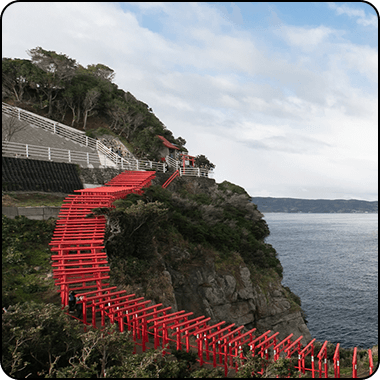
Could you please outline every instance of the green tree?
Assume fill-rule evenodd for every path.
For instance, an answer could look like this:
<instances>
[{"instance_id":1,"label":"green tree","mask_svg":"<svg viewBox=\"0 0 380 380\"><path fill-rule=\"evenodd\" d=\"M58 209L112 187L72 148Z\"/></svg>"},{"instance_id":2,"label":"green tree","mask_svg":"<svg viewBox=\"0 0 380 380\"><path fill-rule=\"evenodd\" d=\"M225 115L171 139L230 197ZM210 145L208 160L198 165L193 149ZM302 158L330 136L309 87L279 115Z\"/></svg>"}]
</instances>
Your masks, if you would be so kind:
<instances>
[{"instance_id":1,"label":"green tree","mask_svg":"<svg viewBox=\"0 0 380 380\"><path fill-rule=\"evenodd\" d=\"M209 169L214 169L215 167L215 165L209 161L205 155L197 155L195 159L195 165L198 167L203 167Z\"/></svg>"},{"instance_id":2,"label":"green tree","mask_svg":"<svg viewBox=\"0 0 380 380\"><path fill-rule=\"evenodd\" d=\"M152 239L155 230L159 224L166 216L167 209L163 207L162 203L157 201L145 203L140 198L135 204L128 201L122 200L115 201L116 209L101 208L93 210L93 214L88 215L104 215L107 220L107 235L104 237L107 242L107 252L112 258L125 256L125 254L136 257L143 258L149 257L153 253L152 244ZM128 245L125 245L125 241L128 241Z\"/></svg>"},{"instance_id":3,"label":"green tree","mask_svg":"<svg viewBox=\"0 0 380 380\"><path fill-rule=\"evenodd\" d=\"M128 104L125 100L120 98L117 98L108 103L107 113L111 117L112 123L110 127L116 133L124 137L128 141L130 141L134 135L136 131L143 123L145 119L144 114L139 112L132 104Z\"/></svg>"},{"instance_id":4,"label":"green tree","mask_svg":"<svg viewBox=\"0 0 380 380\"><path fill-rule=\"evenodd\" d=\"M133 142L135 149L134 153L139 157L145 157L150 160L159 160L159 153L162 148L162 141L157 136L157 129L151 126L144 129L137 134L136 134L135 138Z\"/></svg>"},{"instance_id":5,"label":"green tree","mask_svg":"<svg viewBox=\"0 0 380 380\"><path fill-rule=\"evenodd\" d=\"M52 304L43 305L32 302L11 306L8 311L2 314L2 364L4 371L14 378L35 377L51 373L55 367L65 365L81 346L81 341L79 337L79 325L72 320L67 319L67 317L60 308Z\"/></svg>"},{"instance_id":6,"label":"green tree","mask_svg":"<svg viewBox=\"0 0 380 380\"><path fill-rule=\"evenodd\" d=\"M16 101L22 101L25 90L30 85L33 78L34 67L30 60L18 59L2 58L2 83L3 91L8 94L13 95Z\"/></svg>"},{"instance_id":7,"label":"green tree","mask_svg":"<svg viewBox=\"0 0 380 380\"><path fill-rule=\"evenodd\" d=\"M117 378L124 377L129 368L125 359L126 356L133 356L133 343L128 332L119 332L116 324L107 326L101 330L89 327L88 331L79 333L78 336L81 342L81 346L77 353L70 358L69 364L62 367L57 367L52 370L49 377L66 378L113 377Z\"/></svg>"},{"instance_id":8,"label":"green tree","mask_svg":"<svg viewBox=\"0 0 380 380\"><path fill-rule=\"evenodd\" d=\"M98 87L99 79L86 73L85 69L78 69L75 75L66 86L62 94L62 96L68 106L72 112L72 121L71 125L78 124L83 113L87 112L86 121L89 112L93 110L97 104L100 95L100 90Z\"/></svg>"},{"instance_id":9,"label":"green tree","mask_svg":"<svg viewBox=\"0 0 380 380\"><path fill-rule=\"evenodd\" d=\"M131 93L118 89L117 85L112 82L115 76L114 70L101 63L93 64L83 67L73 59L64 54L46 50L41 47L37 47L27 51L32 60L3 59L3 94L18 101L22 101L24 94L28 94L33 101L38 104L40 109L47 108L47 116L56 120L64 121L68 110L71 110L72 117L71 126L79 127L82 121L84 130L88 128L89 117L96 114L110 126L111 131L125 138L132 147L137 157L158 160L162 143L154 137L160 134L170 141L176 144L184 151L186 142L182 137L175 139L172 133L154 114L152 109L145 103L136 99Z\"/></svg>"},{"instance_id":10,"label":"green tree","mask_svg":"<svg viewBox=\"0 0 380 380\"><path fill-rule=\"evenodd\" d=\"M84 122L83 129L86 130L87 118L90 114L91 117L91 113L97 105L98 100L100 96L100 90L97 88L93 88L89 90L88 90L84 99L83 104Z\"/></svg>"},{"instance_id":11,"label":"green tree","mask_svg":"<svg viewBox=\"0 0 380 380\"><path fill-rule=\"evenodd\" d=\"M88 73L102 79L112 82L115 76L114 70L113 70L107 66L102 64L92 64L87 66L87 69Z\"/></svg>"},{"instance_id":12,"label":"green tree","mask_svg":"<svg viewBox=\"0 0 380 380\"><path fill-rule=\"evenodd\" d=\"M66 83L70 81L73 77L77 68L77 64L75 60L70 58L64 54L59 54L53 51L49 51L45 50L40 47L38 47L27 51L31 58L33 64L42 70L43 74L39 75L38 81L39 89L46 95L48 104L48 117L52 117L53 103L54 100L57 96L59 91L65 88Z\"/></svg>"}]
</instances>

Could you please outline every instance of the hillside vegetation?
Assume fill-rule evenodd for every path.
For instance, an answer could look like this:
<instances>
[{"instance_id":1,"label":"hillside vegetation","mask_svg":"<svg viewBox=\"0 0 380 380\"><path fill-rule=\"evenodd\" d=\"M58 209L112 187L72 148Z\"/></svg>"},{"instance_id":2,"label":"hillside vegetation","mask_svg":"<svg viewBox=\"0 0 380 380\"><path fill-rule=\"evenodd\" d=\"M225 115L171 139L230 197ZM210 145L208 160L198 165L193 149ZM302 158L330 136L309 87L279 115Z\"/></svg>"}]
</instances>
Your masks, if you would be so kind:
<instances>
[{"instance_id":1,"label":"hillside vegetation","mask_svg":"<svg viewBox=\"0 0 380 380\"><path fill-rule=\"evenodd\" d=\"M116 209L97 209L93 213L105 215L109 221L105 240L107 252L116 272L122 271L125 284L138 281L149 267L153 272L158 268L150 263L161 256L169 256L170 249L177 244L191 251L187 263L199 262L205 259L204 255L213 255L219 266L235 257L240 257L240 264L250 264L255 271L268 273L272 271L282 278L282 267L272 246L263 242L265 237L269 235L269 228L256 206L250 202L248 195L226 189L233 184L226 181L208 190L200 189L188 181L176 186L179 190L172 192L157 185L147 188L142 196L130 194L123 200L115 201Z\"/></svg>"},{"instance_id":2,"label":"hillside vegetation","mask_svg":"<svg viewBox=\"0 0 380 380\"><path fill-rule=\"evenodd\" d=\"M27 51L32 59L2 58L2 99L7 102L79 129L85 130L91 136L95 129L104 128L111 131L125 139L137 157L145 157L152 160L159 160L158 153L163 143L155 136L160 135L176 145L182 150L186 151L185 145L186 141L182 137L174 138L172 133L155 115L150 107L143 102L138 100L129 92L119 88L113 81L115 73L112 69L101 63L89 65L85 68L75 60L64 54L45 50L41 46Z\"/></svg>"}]
</instances>

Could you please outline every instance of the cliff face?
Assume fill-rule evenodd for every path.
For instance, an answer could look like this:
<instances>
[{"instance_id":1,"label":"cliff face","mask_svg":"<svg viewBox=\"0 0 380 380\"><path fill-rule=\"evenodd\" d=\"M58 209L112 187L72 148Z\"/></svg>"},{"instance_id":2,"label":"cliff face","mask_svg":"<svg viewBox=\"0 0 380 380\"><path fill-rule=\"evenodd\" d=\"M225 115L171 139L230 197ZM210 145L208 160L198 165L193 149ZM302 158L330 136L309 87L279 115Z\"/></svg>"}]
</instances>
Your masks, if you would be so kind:
<instances>
[{"instance_id":1,"label":"cliff face","mask_svg":"<svg viewBox=\"0 0 380 380\"><path fill-rule=\"evenodd\" d=\"M278 339L282 340L292 333L294 339L302 335L304 345L312 339L304 320L299 298L281 285L282 267L273 248L263 242L269 231L262 215L251 202L243 188L227 183L216 185L214 180L203 178L181 178L175 180L170 186L170 192L159 188L155 194L146 190L144 197L150 202L159 200L167 206L167 218L161 221L154 216L146 224L150 231L140 229L141 235L134 240L131 227L126 220L123 211L127 204L118 205L118 211L107 215L108 228L106 249L109 255L114 282L129 291L178 310L192 311L195 317L203 315L211 318L212 323L223 321L250 329L255 327L259 333L271 330L279 333ZM156 184L161 185L165 180L165 175L157 175ZM153 236L150 245L148 234ZM132 216L129 210L129 221Z\"/></svg>"},{"instance_id":2,"label":"cliff face","mask_svg":"<svg viewBox=\"0 0 380 380\"><path fill-rule=\"evenodd\" d=\"M248 329L255 327L261 332L271 330L280 333L278 339L282 340L293 332L295 339L302 335L304 344L312 339L303 317L299 305L295 304L289 291L282 286L276 275L272 274L272 278L266 283L254 284L252 280L252 274L248 267L243 264L233 265L222 274L217 270L213 259L207 259L203 264L186 270L174 270L169 264L163 273L167 278L173 290L175 301L174 307L178 310L194 311L195 316L204 315L211 318L212 323L223 321L233 323L237 326L243 325ZM181 257L186 257L186 252L182 252L182 256L174 249L177 258L177 262L181 262Z\"/></svg>"}]
</instances>

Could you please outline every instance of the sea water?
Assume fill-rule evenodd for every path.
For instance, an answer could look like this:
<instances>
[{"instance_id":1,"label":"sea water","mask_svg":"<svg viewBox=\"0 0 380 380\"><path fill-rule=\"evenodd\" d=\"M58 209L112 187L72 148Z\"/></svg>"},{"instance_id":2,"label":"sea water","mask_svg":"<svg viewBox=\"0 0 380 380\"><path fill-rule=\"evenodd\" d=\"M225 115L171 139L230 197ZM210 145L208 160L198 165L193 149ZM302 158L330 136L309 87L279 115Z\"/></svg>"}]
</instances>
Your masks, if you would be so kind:
<instances>
[{"instance_id":1,"label":"sea water","mask_svg":"<svg viewBox=\"0 0 380 380\"><path fill-rule=\"evenodd\" d=\"M312 337L322 342L326 340L337 343L346 348L353 347L369 348L378 343L378 214L363 214L347 213L343 214L267 213L263 216L270 228L270 236L265 240L276 249L283 268L283 285L288 287L301 298L303 309L306 313L307 324Z\"/></svg>"}]
</instances>

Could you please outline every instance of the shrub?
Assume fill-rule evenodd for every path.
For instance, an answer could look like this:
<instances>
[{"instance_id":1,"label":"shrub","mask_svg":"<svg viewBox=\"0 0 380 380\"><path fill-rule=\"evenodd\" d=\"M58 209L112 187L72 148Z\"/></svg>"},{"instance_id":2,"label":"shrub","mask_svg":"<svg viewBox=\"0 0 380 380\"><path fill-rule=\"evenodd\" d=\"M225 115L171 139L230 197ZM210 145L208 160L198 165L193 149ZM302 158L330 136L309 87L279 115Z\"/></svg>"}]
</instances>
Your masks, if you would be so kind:
<instances>
[{"instance_id":1,"label":"shrub","mask_svg":"<svg viewBox=\"0 0 380 380\"><path fill-rule=\"evenodd\" d=\"M50 304L42 306L43 305L32 302L29 303L19 304L10 307L7 312L2 315L2 365L5 372L14 377L21 378L29 376L34 377L49 373L56 366L65 365L80 346L80 340L78 336L79 326L72 320L68 320L60 308Z\"/></svg>"},{"instance_id":2,"label":"shrub","mask_svg":"<svg viewBox=\"0 0 380 380\"><path fill-rule=\"evenodd\" d=\"M289 359L279 358L277 361L273 361L273 358L268 360L259 356L248 356L247 360L243 361L239 358L235 360L239 363L239 369L236 375L237 378L250 378L254 377L263 378L277 378L275 377L284 378L296 378L300 377L300 373L295 369L295 365L297 365L297 359Z\"/></svg>"}]
</instances>

